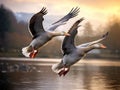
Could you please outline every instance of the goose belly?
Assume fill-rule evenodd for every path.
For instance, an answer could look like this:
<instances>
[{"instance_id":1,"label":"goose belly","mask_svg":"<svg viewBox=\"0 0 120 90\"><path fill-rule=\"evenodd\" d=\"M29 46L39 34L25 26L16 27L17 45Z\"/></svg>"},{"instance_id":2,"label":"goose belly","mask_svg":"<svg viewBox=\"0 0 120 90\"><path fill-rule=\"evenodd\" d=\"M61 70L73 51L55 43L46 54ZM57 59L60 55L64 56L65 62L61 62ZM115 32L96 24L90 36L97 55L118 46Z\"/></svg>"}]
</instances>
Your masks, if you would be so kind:
<instances>
[{"instance_id":1,"label":"goose belly","mask_svg":"<svg viewBox=\"0 0 120 90\"><path fill-rule=\"evenodd\" d=\"M44 37L46 38L40 37L36 38L29 44L35 49L38 49L39 48L48 42L51 38L49 37Z\"/></svg>"},{"instance_id":2,"label":"goose belly","mask_svg":"<svg viewBox=\"0 0 120 90\"><path fill-rule=\"evenodd\" d=\"M73 65L74 64L80 60L83 56L76 55L72 54L68 55L66 55L63 57L63 61L64 65L69 66Z\"/></svg>"}]
</instances>

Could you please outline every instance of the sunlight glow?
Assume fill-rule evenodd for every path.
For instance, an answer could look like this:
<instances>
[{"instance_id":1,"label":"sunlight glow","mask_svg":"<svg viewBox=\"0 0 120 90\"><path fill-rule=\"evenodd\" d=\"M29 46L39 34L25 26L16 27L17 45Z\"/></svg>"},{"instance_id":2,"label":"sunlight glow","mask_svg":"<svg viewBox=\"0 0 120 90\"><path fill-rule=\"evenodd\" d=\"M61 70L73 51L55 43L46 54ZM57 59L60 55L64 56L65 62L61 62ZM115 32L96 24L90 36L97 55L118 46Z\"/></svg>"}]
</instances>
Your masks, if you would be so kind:
<instances>
[{"instance_id":1,"label":"sunlight glow","mask_svg":"<svg viewBox=\"0 0 120 90\"><path fill-rule=\"evenodd\" d=\"M55 16L60 15L58 16L63 15L64 15L68 13L73 7L78 7L76 6L80 7L80 12L78 18L81 17L85 17L86 21L92 22L90 23L93 25L95 26L93 27L98 27L100 25L105 25L103 24L107 22L106 21L112 16L115 15L119 17L120 13L120 0L94 0L96 1L90 0L58 0L56 3L56 0L13 0L9 1L7 0L3 0L5 1L0 1L1 3L5 4L5 6L9 8L13 11L16 12L20 12L35 13L39 11L40 11L43 6L46 7L47 7L48 13L47 15L57 15Z\"/></svg>"}]
</instances>

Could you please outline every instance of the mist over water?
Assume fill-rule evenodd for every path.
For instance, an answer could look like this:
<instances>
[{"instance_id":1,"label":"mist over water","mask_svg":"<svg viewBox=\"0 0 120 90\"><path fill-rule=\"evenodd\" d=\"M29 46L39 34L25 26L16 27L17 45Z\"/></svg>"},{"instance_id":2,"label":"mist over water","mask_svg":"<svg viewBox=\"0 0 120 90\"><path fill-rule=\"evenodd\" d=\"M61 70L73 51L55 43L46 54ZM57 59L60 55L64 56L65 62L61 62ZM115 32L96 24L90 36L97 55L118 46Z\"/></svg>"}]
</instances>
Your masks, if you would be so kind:
<instances>
[{"instance_id":1,"label":"mist over water","mask_svg":"<svg viewBox=\"0 0 120 90\"><path fill-rule=\"evenodd\" d=\"M109 61L99 60L84 60L73 66L71 68L70 72L64 77L60 77L51 70L51 65L54 65L52 64L57 63L55 59L52 60L54 61L49 61L46 59L44 59L45 62L41 61L38 62L37 60L35 61L16 61L18 60L5 61L1 60L0 63L0 90L120 90L120 63L118 62Z\"/></svg>"}]
</instances>

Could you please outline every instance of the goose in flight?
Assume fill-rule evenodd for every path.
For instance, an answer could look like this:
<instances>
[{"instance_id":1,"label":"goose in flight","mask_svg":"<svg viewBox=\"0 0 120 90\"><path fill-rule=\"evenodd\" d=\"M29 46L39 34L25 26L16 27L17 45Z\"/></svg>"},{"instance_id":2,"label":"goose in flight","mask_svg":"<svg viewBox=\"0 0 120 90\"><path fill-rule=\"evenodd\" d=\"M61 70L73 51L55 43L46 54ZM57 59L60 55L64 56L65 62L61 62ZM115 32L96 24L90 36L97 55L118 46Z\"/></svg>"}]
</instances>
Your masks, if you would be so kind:
<instances>
[{"instance_id":1,"label":"goose in flight","mask_svg":"<svg viewBox=\"0 0 120 90\"><path fill-rule=\"evenodd\" d=\"M55 32L54 30L59 26L65 24L65 22L66 22L70 19L78 15L79 11L79 8L78 7L74 8L72 8L70 12L65 16L56 22L52 24L52 28L51 26L48 30L44 30L43 24L43 20L44 20L43 16L47 14L47 11L45 7L43 7L40 12L37 13L32 16L29 23L29 30L31 34L33 39L29 45L23 48L22 49L22 54L27 57L34 58L38 52L38 49L41 47L53 38L53 37L58 36L70 36L70 34L65 32Z\"/></svg>"},{"instance_id":2,"label":"goose in flight","mask_svg":"<svg viewBox=\"0 0 120 90\"><path fill-rule=\"evenodd\" d=\"M55 63L52 67L52 70L60 76L63 76L61 75L65 76L68 72L69 71L71 66L77 62L82 58L90 51L94 49L102 49L107 47L100 43L99 42L105 39L108 34L107 32L106 34L102 36L103 37L95 41L90 42L76 46L75 47L74 40L74 39L77 33L77 28L79 27L79 23L84 19L82 17L81 19L75 22L68 32L70 35L69 37L67 36L66 35L63 41L62 47L63 53L63 57L60 63L56 64Z\"/></svg>"}]
</instances>

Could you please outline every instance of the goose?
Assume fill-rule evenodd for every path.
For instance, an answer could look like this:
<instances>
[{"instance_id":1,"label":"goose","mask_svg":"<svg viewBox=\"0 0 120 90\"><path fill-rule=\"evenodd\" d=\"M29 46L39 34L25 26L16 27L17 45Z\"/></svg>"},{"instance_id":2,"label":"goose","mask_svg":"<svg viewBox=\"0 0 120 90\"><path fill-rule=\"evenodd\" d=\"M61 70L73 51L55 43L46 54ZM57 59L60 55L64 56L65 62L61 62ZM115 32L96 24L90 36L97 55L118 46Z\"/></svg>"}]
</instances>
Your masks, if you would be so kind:
<instances>
[{"instance_id":1,"label":"goose","mask_svg":"<svg viewBox=\"0 0 120 90\"><path fill-rule=\"evenodd\" d=\"M56 22L52 24L52 25L48 30L44 30L43 24L42 23L44 19L43 16L47 14L47 11L45 7L44 7L41 9L42 10L32 16L29 23L29 31L32 36L32 40L30 44L27 46L23 48L22 49L22 54L27 57L34 58L38 52L38 49L44 45L54 37L59 36L70 36L70 34L65 32L56 32L54 31L58 26L66 24L67 21L72 18L78 15L79 11L79 8L78 7L74 8L72 8L70 12L62 18Z\"/></svg>"},{"instance_id":2,"label":"goose","mask_svg":"<svg viewBox=\"0 0 120 90\"><path fill-rule=\"evenodd\" d=\"M106 34L101 37L103 38L98 39L98 40L86 43L76 46L75 47L74 40L75 36L77 33L77 28L79 27L79 23L84 19L82 18L80 19L73 24L73 25L68 32L70 34L69 38L68 36L65 36L65 37L62 44L63 57L61 61L62 62L60 62L57 64L52 65L52 68L53 72L57 73L59 76L63 76L61 75L65 76L69 71L71 66L76 63L81 59L90 51L94 49L103 49L107 47L101 43L98 43L101 41L105 39L108 34L107 32Z\"/></svg>"}]
</instances>

